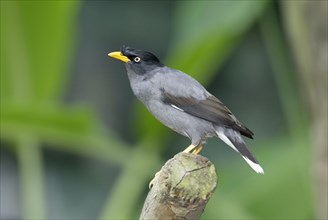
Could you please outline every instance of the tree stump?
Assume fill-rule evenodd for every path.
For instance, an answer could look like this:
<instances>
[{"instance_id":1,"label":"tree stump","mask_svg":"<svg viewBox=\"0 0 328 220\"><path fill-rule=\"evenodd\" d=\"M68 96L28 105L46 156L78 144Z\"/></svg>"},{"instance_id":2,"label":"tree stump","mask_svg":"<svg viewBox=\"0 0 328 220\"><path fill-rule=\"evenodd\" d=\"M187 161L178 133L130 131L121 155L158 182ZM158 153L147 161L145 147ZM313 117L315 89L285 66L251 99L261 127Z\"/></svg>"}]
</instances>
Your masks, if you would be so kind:
<instances>
[{"instance_id":1,"label":"tree stump","mask_svg":"<svg viewBox=\"0 0 328 220\"><path fill-rule=\"evenodd\" d=\"M149 192L143 207L140 219L199 219L204 210L206 205L216 188L217 182L217 177L214 165L206 158L200 155L181 152L168 161L156 175L155 179L152 182L153 185Z\"/></svg>"}]
</instances>

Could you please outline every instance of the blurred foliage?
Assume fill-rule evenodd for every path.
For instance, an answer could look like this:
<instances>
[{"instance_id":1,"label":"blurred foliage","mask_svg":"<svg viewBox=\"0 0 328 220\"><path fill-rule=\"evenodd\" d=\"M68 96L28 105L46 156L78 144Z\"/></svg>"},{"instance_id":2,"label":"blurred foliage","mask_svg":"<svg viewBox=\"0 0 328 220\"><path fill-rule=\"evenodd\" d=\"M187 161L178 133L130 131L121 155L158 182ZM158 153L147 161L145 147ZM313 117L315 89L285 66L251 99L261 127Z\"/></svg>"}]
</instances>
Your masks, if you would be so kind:
<instances>
[{"instance_id":1,"label":"blurred foliage","mask_svg":"<svg viewBox=\"0 0 328 220\"><path fill-rule=\"evenodd\" d=\"M119 175L112 180L113 184L102 206L97 208L99 219L125 219L138 217L145 197L149 181L155 173L168 158L161 158L165 147L170 144L169 131L152 118L141 104L135 104L132 110L134 131L138 139L136 143L128 143L104 124L100 117L86 103L73 106L63 101L70 76L70 68L74 62L74 53L77 49L77 18L82 3L77 1L1 1L1 111L0 116L1 139L7 142L1 146L13 151L17 158L22 210L18 217L26 219L43 219L49 216L48 211L53 208L45 205L52 198L47 198L48 185L44 180L47 171L44 167L43 146L102 161L111 166L119 167ZM174 10L173 25L165 64L190 74L206 85L213 81L224 64L239 45L245 35L255 27L260 28L261 36L267 51L279 95L280 102L289 132L280 136L255 142L256 155L263 163L266 174L262 177L249 171L241 172L241 166L249 167L241 161L226 171L220 165L227 162L212 158L219 169L219 187L206 208L203 219L250 219L259 218L263 219L284 218L302 219L314 217L312 190L313 185L310 173L311 164L306 115L297 86L297 81L278 17L277 6L267 1L179 1L172 3ZM58 213L57 218L68 218ZM1 203L1 211L6 207ZM11 216L0 216L6 218Z\"/></svg>"}]
</instances>

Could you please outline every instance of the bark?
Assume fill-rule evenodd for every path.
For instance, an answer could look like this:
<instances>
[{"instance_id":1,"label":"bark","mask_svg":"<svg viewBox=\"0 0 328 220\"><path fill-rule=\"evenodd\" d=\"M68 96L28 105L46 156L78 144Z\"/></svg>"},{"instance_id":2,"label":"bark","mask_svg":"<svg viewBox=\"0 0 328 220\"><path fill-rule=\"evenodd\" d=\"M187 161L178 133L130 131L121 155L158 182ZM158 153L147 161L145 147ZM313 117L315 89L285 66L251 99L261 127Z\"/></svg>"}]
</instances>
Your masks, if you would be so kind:
<instances>
[{"instance_id":1,"label":"bark","mask_svg":"<svg viewBox=\"0 0 328 220\"><path fill-rule=\"evenodd\" d=\"M199 219L204 210L206 205L216 188L217 182L217 177L214 165L206 158L200 155L196 155L182 152L178 154L167 162L157 174L153 182L153 186L149 192L143 207L140 219Z\"/></svg>"}]
</instances>

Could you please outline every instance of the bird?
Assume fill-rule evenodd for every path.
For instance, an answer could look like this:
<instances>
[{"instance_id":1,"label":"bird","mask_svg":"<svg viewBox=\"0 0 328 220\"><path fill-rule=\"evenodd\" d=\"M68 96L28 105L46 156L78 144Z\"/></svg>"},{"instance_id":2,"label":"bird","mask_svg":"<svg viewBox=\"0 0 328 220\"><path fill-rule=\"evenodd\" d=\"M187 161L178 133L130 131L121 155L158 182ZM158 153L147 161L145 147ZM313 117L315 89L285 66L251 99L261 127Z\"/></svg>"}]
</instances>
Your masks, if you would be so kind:
<instances>
[{"instance_id":1,"label":"bird","mask_svg":"<svg viewBox=\"0 0 328 220\"><path fill-rule=\"evenodd\" d=\"M124 62L131 88L134 94L146 107L153 116L163 124L174 131L190 139L192 143L182 152L197 154L201 151L208 138L217 137L241 155L242 157L256 173L265 174L263 169L253 154L251 153L241 135L253 139L254 133L240 122L228 108L217 98L209 92L196 80L189 75L181 71L166 66L152 53L147 51L136 49L126 46L121 46L120 51L110 52L108 56Z\"/></svg>"}]
</instances>

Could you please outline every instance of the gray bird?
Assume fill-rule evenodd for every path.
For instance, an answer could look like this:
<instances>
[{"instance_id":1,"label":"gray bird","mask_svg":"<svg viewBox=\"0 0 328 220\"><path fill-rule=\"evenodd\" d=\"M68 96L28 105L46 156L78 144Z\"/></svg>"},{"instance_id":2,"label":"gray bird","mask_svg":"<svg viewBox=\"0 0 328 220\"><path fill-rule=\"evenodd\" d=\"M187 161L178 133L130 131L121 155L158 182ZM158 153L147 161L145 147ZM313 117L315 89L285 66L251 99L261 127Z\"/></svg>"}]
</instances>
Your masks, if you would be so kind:
<instances>
[{"instance_id":1,"label":"gray bird","mask_svg":"<svg viewBox=\"0 0 328 220\"><path fill-rule=\"evenodd\" d=\"M206 143L206 139L212 137L218 137L224 142L236 151L240 153L247 163L258 173L265 173L256 159L249 150L241 136L243 135L249 138L253 138L253 132L243 125L222 102L206 90L200 83L190 76L180 71L164 66L154 54L152 53L123 46L119 52L112 52L107 55L124 62L132 90L135 95L160 122L180 134L187 137L191 140L191 145L186 148L183 152L198 154Z\"/></svg>"}]
</instances>

